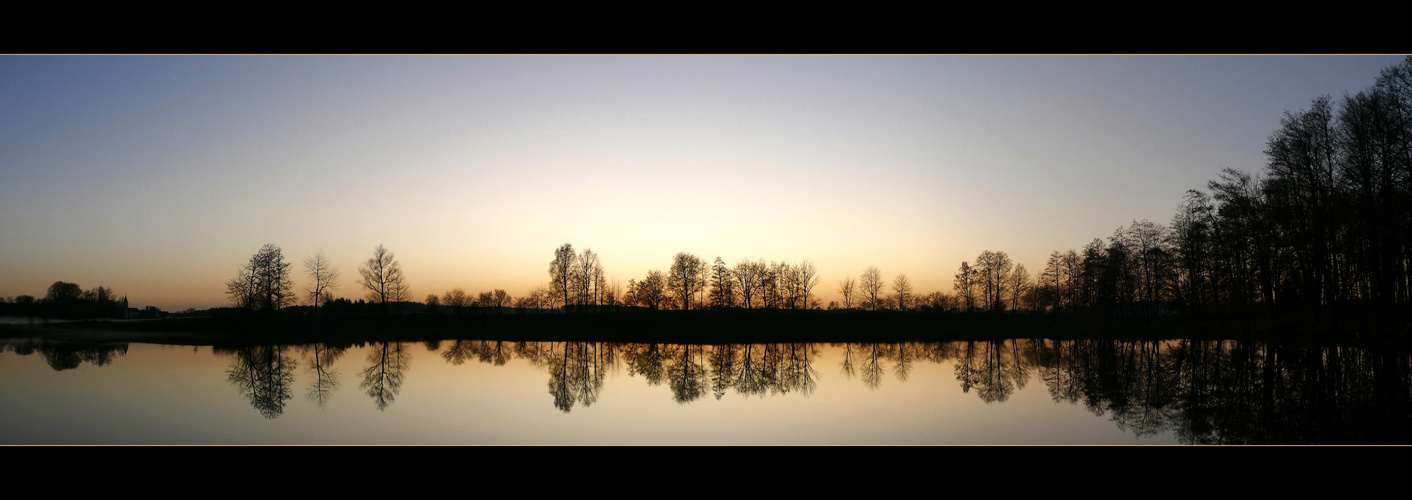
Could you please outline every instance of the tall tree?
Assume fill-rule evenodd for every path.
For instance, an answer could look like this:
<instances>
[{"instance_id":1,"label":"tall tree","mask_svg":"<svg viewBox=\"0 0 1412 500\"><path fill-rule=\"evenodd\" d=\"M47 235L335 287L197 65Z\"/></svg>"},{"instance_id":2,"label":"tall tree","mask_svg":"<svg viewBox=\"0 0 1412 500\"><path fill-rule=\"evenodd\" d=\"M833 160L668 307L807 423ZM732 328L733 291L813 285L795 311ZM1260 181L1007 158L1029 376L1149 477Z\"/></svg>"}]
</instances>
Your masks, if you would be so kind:
<instances>
[{"instance_id":1,"label":"tall tree","mask_svg":"<svg viewBox=\"0 0 1412 500\"><path fill-rule=\"evenodd\" d=\"M879 295L883 286L883 278L879 269L874 266L869 266L863 273L859 282L861 289L868 301L868 306L870 310L876 310L879 305Z\"/></svg>"},{"instance_id":2,"label":"tall tree","mask_svg":"<svg viewBox=\"0 0 1412 500\"><path fill-rule=\"evenodd\" d=\"M685 252L680 252L674 257L672 266L670 267L668 280L669 286L673 294L680 302L683 310L689 310L692 296L704 285L699 278L701 273L701 268L705 264L700 258Z\"/></svg>"},{"instance_id":3,"label":"tall tree","mask_svg":"<svg viewBox=\"0 0 1412 500\"><path fill-rule=\"evenodd\" d=\"M376 302L384 305L384 310L391 304L407 300L411 292L399 264L395 259L395 255L380 244L375 249L373 255L363 265L359 271L361 278L358 283L368 290L369 301Z\"/></svg>"},{"instance_id":4,"label":"tall tree","mask_svg":"<svg viewBox=\"0 0 1412 500\"><path fill-rule=\"evenodd\" d=\"M554 258L551 262L549 268L551 291L566 307L571 304L576 282L574 275L578 258L571 244L567 243L556 249Z\"/></svg>"},{"instance_id":5,"label":"tall tree","mask_svg":"<svg viewBox=\"0 0 1412 500\"><path fill-rule=\"evenodd\" d=\"M1020 311L1022 298L1026 295L1033 286L1029 272L1023 264L1017 264L1013 271L1009 282L1010 300L1010 310Z\"/></svg>"},{"instance_id":6,"label":"tall tree","mask_svg":"<svg viewBox=\"0 0 1412 500\"><path fill-rule=\"evenodd\" d=\"M711 301L713 307L722 308L735 307L735 277L730 269L718 255L711 269Z\"/></svg>"},{"instance_id":7,"label":"tall tree","mask_svg":"<svg viewBox=\"0 0 1412 500\"><path fill-rule=\"evenodd\" d=\"M652 310L657 310L665 299L666 287L666 279L661 271L657 270L650 270L644 280L636 284L634 294L636 299L640 304L648 307Z\"/></svg>"},{"instance_id":8,"label":"tall tree","mask_svg":"<svg viewBox=\"0 0 1412 500\"><path fill-rule=\"evenodd\" d=\"M312 283L306 290L311 304L317 308L327 301L332 299L331 290L341 285L339 272L331 263L321 250L313 256L304 261L305 270Z\"/></svg>"},{"instance_id":9,"label":"tall tree","mask_svg":"<svg viewBox=\"0 0 1412 500\"><path fill-rule=\"evenodd\" d=\"M896 295L897 305L897 310L907 310L913 294L913 288L905 273L896 276L892 283L892 288Z\"/></svg>"},{"instance_id":10,"label":"tall tree","mask_svg":"<svg viewBox=\"0 0 1412 500\"><path fill-rule=\"evenodd\" d=\"M852 309L852 300L854 293L855 282L854 278L850 277L841 281L838 290L844 301L844 309Z\"/></svg>"},{"instance_id":11,"label":"tall tree","mask_svg":"<svg viewBox=\"0 0 1412 500\"><path fill-rule=\"evenodd\" d=\"M742 304L748 309L752 309L757 295L758 284L760 277L760 273L755 263L748 260L745 260L738 263L733 270L733 274L737 282Z\"/></svg>"},{"instance_id":12,"label":"tall tree","mask_svg":"<svg viewBox=\"0 0 1412 500\"><path fill-rule=\"evenodd\" d=\"M796 271L804 308L810 308L809 298L812 290L818 285L819 279L816 266L808 260L804 260L796 267Z\"/></svg>"},{"instance_id":13,"label":"tall tree","mask_svg":"<svg viewBox=\"0 0 1412 500\"><path fill-rule=\"evenodd\" d=\"M273 313L292 303L295 296L293 284L290 274L290 264L286 262L279 247L272 244L265 244L240 271L237 277L227 282L227 293L238 306L253 312L264 312Z\"/></svg>"},{"instance_id":14,"label":"tall tree","mask_svg":"<svg viewBox=\"0 0 1412 500\"><path fill-rule=\"evenodd\" d=\"M598 279L600 271L600 263L597 255L589 249L585 249L578 258L574 272L574 280L577 286L575 302L582 306L596 305L596 294L595 285L599 284Z\"/></svg>"},{"instance_id":15,"label":"tall tree","mask_svg":"<svg viewBox=\"0 0 1412 500\"><path fill-rule=\"evenodd\" d=\"M976 269L970 266L968 262L963 261L958 272L955 276L954 281L954 287L957 292L962 307L969 312L975 310L977 302L976 292L978 287L979 273Z\"/></svg>"},{"instance_id":16,"label":"tall tree","mask_svg":"<svg viewBox=\"0 0 1412 500\"><path fill-rule=\"evenodd\" d=\"M980 281L979 285L984 295L983 301L984 306L993 311L1003 310L1005 305L1004 292L1008 286L1007 282L1012 269L1013 263L1006 253L1002 251L994 252L986 250L977 259L976 269L979 273Z\"/></svg>"}]
</instances>

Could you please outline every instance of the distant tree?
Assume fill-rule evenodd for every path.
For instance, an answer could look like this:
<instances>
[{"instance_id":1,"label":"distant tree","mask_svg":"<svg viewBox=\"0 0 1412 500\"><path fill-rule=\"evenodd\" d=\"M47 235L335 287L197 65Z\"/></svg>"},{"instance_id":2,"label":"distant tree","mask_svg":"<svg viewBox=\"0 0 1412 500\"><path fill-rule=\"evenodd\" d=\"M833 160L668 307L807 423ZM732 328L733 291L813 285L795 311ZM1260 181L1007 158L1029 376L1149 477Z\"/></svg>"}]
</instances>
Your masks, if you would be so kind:
<instances>
[{"instance_id":1,"label":"distant tree","mask_svg":"<svg viewBox=\"0 0 1412 500\"><path fill-rule=\"evenodd\" d=\"M636 284L635 297L640 304L653 310L657 310L665 299L666 287L666 279L661 271L655 270L650 270L645 279Z\"/></svg>"},{"instance_id":2,"label":"distant tree","mask_svg":"<svg viewBox=\"0 0 1412 500\"><path fill-rule=\"evenodd\" d=\"M58 302L74 300L79 300L83 292L80 286L74 283L55 281L48 289L45 299L50 302Z\"/></svg>"},{"instance_id":3,"label":"distant tree","mask_svg":"<svg viewBox=\"0 0 1412 500\"><path fill-rule=\"evenodd\" d=\"M252 312L262 312L273 313L293 303L295 297L293 284L290 274L290 264L286 262L279 247L272 244L265 244L240 271L237 277L227 282L227 293L235 304Z\"/></svg>"},{"instance_id":4,"label":"distant tree","mask_svg":"<svg viewBox=\"0 0 1412 500\"><path fill-rule=\"evenodd\" d=\"M571 244L567 243L557 249L549 268L551 290L564 305L569 305L572 300L576 280L574 275L578 258Z\"/></svg>"},{"instance_id":5,"label":"distant tree","mask_svg":"<svg viewBox=\"0 0 1412 500\"><path fill-rule=\"evenodd\" d=\"M844 299L843 308L846 309L852 309L852 300L854 293L855 280L851 277L841 281L838 290Z\"/></svg>"},{"instance_id":6,"label":"distant tree","mask_svg":"<svg viewBox=\"0 0 1412 500\"><path fill-rule=\"evenodd\" d=\"M713 307L722 308L727 308L735 306L735 277L730 269L718 255L711 269L711 302Z\"/></svg>"},{"instance_id":7,"label":"distant tree","mask_svg":"<svg viewBox=\"0 0 1412 500\"><path fill-rule=\"evenodd\" d=\"M410 292L400 265L394 258L394 254L386 250L383 246L379 245L375 249L372 257L366 261L359 271L361 277L359 284L368 289L368 301L381 303L386 311L388 304L407 300Z\"/></svg>"},{"instance_id":8,"label":"distant tree","mask_svg":"<svg viewBox=\"0 0 1412 500\"><path fill-rule=\"evenodd\" d=\"M306 289L311 305L318 307L332 298L331 290L341 285L339 271L332 266L321 250L313 256L304 261L306 273L313 283Z\"/></svg>"},{"instance_id":9,"label":"distant tree","mask_svg":"<svg viewBox=\"0 0 1412 500\"><path fill-rule=\"evenodd\" d=\"M454 288L443 295L441 302L444 305L452 308L455 313L459 314L463 309L469 305L470 299L462 288Z\"/></svg>"},{"instance_id":10,"label":"distant tree","mask_svg":"<svg viewBox=\"0 0 1412 500\"><path fill-rule=\"evenodd\" d=\"M879 295L883 286L883 278L880 271L877 267L871 266L865 270L860 279L859 283L863 292L868 300L868 306L870 310L876 310L879 305Z\"/></svg>"},{"instance_id":11,"label":"distant tree","mask_svg":"<svg viewBox=\"0 0 1412 500\"><path fill-rule=\"evenodd\" d=\"M977 302L976 292L978 287L979 276L979 272L968 264L968 262L963 261L958 272L955 276L954 283L954 287L957 292L959 300L962 308L969 312L975 310Z\"/></svg>"},{"instance_id":12,"label":"distant tree","mask_svg":"<svg viewBox=\"0 0 1412 500\"><path fill-rule=\"evenodd\" d=\"M907 310L913 295L913 287L905 273L896 276L892 283L892 288L896 296L896 301L898 310Z\"/></svg>"},{"instance_id":13,"label":"distant tree","mask_svg":"<svg viewBox=\"0 0 1412 500\"><path fill-rule=\"evenodd\" d=\"M795 267L796 273L798 277L797 281L802 299L807 304L811 303L809 299L812 289L818 285L819 279L816 266L808 260L805 260Z\"/></svg>"},{"instance_id":14,"label":"distant tree","mask_svg":"<svg viewBox=\"0 0 1412 500\"><path fill-rule=\"evenodd\" d=\"M512 304L512 298L504 289L494 289L491 295L491 305L497 309L497 313L501 311L503 308L508 307Z\"/></svg>"},{"instance_id":15,"label":"distant tree","mask_svg":"<svg viewBox=\"0 0 1412 500\"><path fill-rule=\"evenodd\" d=\"M735 268L731 272L731 276L735 278L736 285L736 289L740 294L740 305L745 306L746 310L754 308L755 290L755 282L760 278L755 273L755 266L748 260L743 260L735 264Z\"/></svg>"},{"instance_id":16,"label":"distant tree","mask_svg":"<svg viewBox=\"0 0 1412 500\"><path fill-rule=\"evenodd\" d=\"M1022 264L1017 264L1010 276L1008 286L1010 305L1010 310L1017 310L1021 309L1021 303L1024 296L1033 286L1030 275L1026 267Z\"/></svg>"},{"instance_id":17,"label":"distant tree","mask_svg":"<svg viewBox=\"0 0 1412 500\"><path fill-rule=\"evenodd\" d=\"M439 310L441 303L439 297L434 294L429 294L425 300L427 314L436 314Z\"/></svg>"},{"instance_id":18,"label":"distant tree","mask_svg":"<svg viewBox=\"0 0 1412 500\"><path fill-rule=\"evenodd\" d=\"M691 296L704 286L700 279L701 268L705 264L700 258L684 251L675 255L668 277L669 287L674 296L681 301L682 310L689 310Z\"/></svg>"},{"instance_id":19,"label":"distant tree","mask_svg":"<svg viewBox=\"0 0 1412 500\"><path fill-rule=\"evenodd\" d=\"M994 252L986 250L977 259L976 269L979 273L980 280L979 284L984 296L982 300L983 305L993 311L1003 310L1005 306L1005 291L1008 286L1008 279L1014 264L1004 251Z\"/></svg>"},{"instance_id":20,"label":"distant tree","mask_svg":"<svg viewBox=\"0 0 1412 500\"><path fill-rule=\"evenodd\" d=\"M599 278L601 273L601 266L597 255L589 249L585 249L574 264L573 277L576 287L574 303L582 306L597 305L597 293L596 286L600 284Z\"/></svg>"}]
</instances>

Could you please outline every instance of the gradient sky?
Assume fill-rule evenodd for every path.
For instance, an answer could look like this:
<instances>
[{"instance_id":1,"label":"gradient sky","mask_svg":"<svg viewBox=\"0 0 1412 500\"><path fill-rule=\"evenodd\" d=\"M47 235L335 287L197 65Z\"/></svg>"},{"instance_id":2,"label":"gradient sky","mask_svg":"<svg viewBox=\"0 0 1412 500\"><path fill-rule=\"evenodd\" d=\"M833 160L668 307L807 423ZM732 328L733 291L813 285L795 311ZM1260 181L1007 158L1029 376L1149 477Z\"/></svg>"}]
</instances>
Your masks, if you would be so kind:
<instances>
[{"instance_id":1,"label":"gradient sky","mask_svg":"<svg viewBox=\"0 0 1412 500\"><path fill-rule=\"evenodd\" d=\"M42 295L55 280L111 287L137 307L155 305L169 311L227 305L224 283L265 243L276 243L294 265L296 285L306 285L301 262L321 248L345 277L335 295L358 298L357 269L379 243L396 254L417 300L458 287L472 294L501 287L517 297L545 282L555 247L567 242L599 253L610 280L640 279L650 269L666 270L674 253L688 251L708 260L812 260L819 268L818 296L833 301L839 280L877 265L888 279L905 272L919 293L951 290L957 267L985 250L1003 250L1034 273L1053 251L1075 248L1139 219L1168 224L1186 189L1201 188L1225 167L1257 173L1265 165L1262 151L1285 111L1304 110L1315 97L1364 91L1396 56L852 56L0 56L0 296Z\"/></svg>"}]
</instances>

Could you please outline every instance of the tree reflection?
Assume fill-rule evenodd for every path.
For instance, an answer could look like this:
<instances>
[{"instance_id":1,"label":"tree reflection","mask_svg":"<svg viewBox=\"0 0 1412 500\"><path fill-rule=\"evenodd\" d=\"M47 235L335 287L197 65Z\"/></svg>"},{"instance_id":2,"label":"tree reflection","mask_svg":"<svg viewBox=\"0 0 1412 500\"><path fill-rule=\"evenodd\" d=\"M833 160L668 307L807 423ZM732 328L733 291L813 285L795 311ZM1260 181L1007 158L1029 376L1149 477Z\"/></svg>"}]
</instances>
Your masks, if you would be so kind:
<instances>
[{"instance_id":1,"label":"tree reflection","mask_svg":"<svg viewBox=\"0 0 1412 500\"><path fill-rule=\"evenodd\" d=\"M628 369L628 374L631 376L639 374L643 375L649 385L659 385L664 377L664 354L660 344L653 343L649 344L630 344L625 347L624 356Z\"/></svg>"},{"instance_id":2,"label":"tree reflection","mask_svg":"<svg viewBox=\"0 0 1412 500\"><path fill-rule=\"evenodd\" d=\"M362 371L364 381L359 385L374 401L377 409L383 410L394 402L403 382L411 356L403 342L379 342L372 345L368 357L369 366Z\"/></svg>"},{"instance_id":3,"label":"tree reflection","mask_svg":"<svg viewBox=\"0 0 1412 500\"><path fill-rule=\"evenodd\" d=\"M567 342L562 344L552 344L546 362L550 374L549 391L553 397L555 407L568 413L576 402L588 407L598 400L604 379L605 358L602 354L602 345L595 343Z\"/></svg>"},{"instance_id":4,"label":"tree reflection","mask_svg":"<svg viewBox=\"0 0 1412 500\"><path fill-rule=\"evenodd\" d=\"M333 369L333 364L342 357L345 352L344 348L331 346L323 344L311 344L300 347L309 362L308 375L311 377L306 398L310 401L315 402L319 408L324 408L333 393L340 385L338 372Z\"/></svg>"},{"instance_id":5,"label":"tree reflection","mask_svg":"<svg viewBox=\"0 0 1412 500\"><path fill-rule=\"evenodd\" d=\"M882 361L888 358L891 350L889 345L873 343L859 345L860 355L860 369L861 379L867 388L874 389L879 387L884 377L885 371Z\"/></svg>"},{"instance_id":6,"label":"tree reflection","mask_svg":"<svg viewBox=\"0 0 1412 500\"><path fill-rule=\"evenodd\" d=\"M103 366L112 362L116 357L125 355L128 349L128 344L104 344L94 345L82 344L54 343L42 341L38 343L37 349L50 367L57 372L77 368L86 362L98 366ZM30 354L27 349L23 354Z\"/></svg>"},{"instance_id":7,"label":"tree reflection","mask_svg":"<svg viewBox=\"0 0 1412 500\"><path fill-rule=\"evenodd\" d=\"M801 343L791 343L783 347L781 386L780 393L796 391L806 396L812 394L817 385L817 371L812 367L811 358L817 354L817 348L813 344Z\"/></svg>"},{"instance_id":8,"label":"tree reflection","mask_svg":"<svg viewBox=\"0 0 1412 500\"><path fill-rule=\"evenodd\" d=\"M295 378L296 360L287 355L288 346L247 346L231 350L235 358L227 372L229 380L262 416L268 419L274 419L282 414L286 403L292 396L292 385Z\"/></svg>"},{"instance_id":9,"label":"tree reflection","mask_svg":"<svg viewBox=\"0 0 1412 500\"><path fill-rule=\"evenodd\" d=\"M736 383L737 360L739 351L739 345L730 344L713 346L709 360L711 371L711 386L714 397L718 400Z\"/></svg>"},{"instance_id":10,"label":"tree reflection","mask_svg":"<svg viewBox=\"0 0 1412 500\"><path fill-rule=\"evenodd\" d=\"M675 401L680 404L688 403L701 397L705 392L707 379L703 361L704 354L701 346L684 345L686 346L673 345L665 349L667 362L665 369L673 395Z\"/></svg>"},{"instance_id":11,"label":"tree reflection","mask_svg":"<svg viewBox=\"0 0 1412 500\"><path fill-rule=\"evenodd\" d=\"M848 379L855 375L868 388L877 389L890 370L901 383L929 383L915 379L931 371L920 367L927 363L952 363L957 384L986 403L1004 403L1036 376L1055 403L1078 404L1140 438L1169 432L1185 443L1404 443L1412 438L1412 363L1406 350L1271 344L1249 341L1130 341L1107 339L997 339L980 341L834 344L840 370ZM586 407L598 402L607 370L615 370L620 357L630 376L642 375L650 386L665 385L679 405L696 401L709 392L718 400L732 390L743 397L798 393L808 396L818 389L817 346L803 343L699 345L520 342L468 342L452 344L440 355L453 364L472 356L497 366L519 357L549 373L549 389L556 408L566 412L579 403Z\"/></svg>"}]
</instances>

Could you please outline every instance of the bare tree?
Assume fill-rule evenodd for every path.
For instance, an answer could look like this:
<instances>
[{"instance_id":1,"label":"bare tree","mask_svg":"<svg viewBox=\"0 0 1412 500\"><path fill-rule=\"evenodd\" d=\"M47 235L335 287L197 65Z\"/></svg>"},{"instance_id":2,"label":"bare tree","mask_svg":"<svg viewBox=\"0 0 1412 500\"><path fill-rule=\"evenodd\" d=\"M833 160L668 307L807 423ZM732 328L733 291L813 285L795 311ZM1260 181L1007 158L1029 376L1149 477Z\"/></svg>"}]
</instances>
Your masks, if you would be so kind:
<instances>
[{"instance_id":1,"label":"bare tree","mask_svg":"<svg viewBox=\"0 0 1412 500\"><path fill-rule=\"evenodd\" d=\"M730 269L718 255L711 269L711 297L713 306L719 308L728 308L735 306L735 277Z\"/></svg>"},{"instance_id":2,"label":"bare tree","mask_svg":"<svg viewBox=\"0 0 1412 500\"><path fill-rule=\"evenodd\" d=\"M993 311L1003 310L1005 303L1004 290L1009 286L1007 282L1012 269L1013 263L1004 251L994 252L986 250L978 257L976 269L979 273L980 279L979 285L984 295L983 305Z\"/></svg>"},{"instance_id":3,"label":"bare tree","mask_svg":"<svg viewBox=\"0 0 1412 500\"><path fill-rule=\"evenodd\" d=\"M971 267L968 263L963 261L958 272L955 277L954 286L958 293L958 298L966 311L974 311L976 304L976 299L975 295L979 273L976 269Z\"/></svg>"},{"instance_id":4,"label":"bare tree","mask_svg":"<svg viewBox=\"0 0 1412 500\"><path fill-rule=\"evenodd\" d=\"M306 272L313 283L310 287L306 289L311 304L317 308L332 298L330 290L336 288L341 285L339 271L333 267L321 250L313 256L304 261Z\"/></svg>"},{"instance_id":5,"label":"bare tree","mask_svg":"<svg viewBox=\"0 0 1412 500\"><path fill-rule=\"evenodd\" d=\"M551 292L563 301L563 305L569 305L572 299L573 290L575 286L574 274L577 257L571 244L567 243L556 249L554 258L551 262L549 268Z\"/></svg>"},{"instance_id":6,"label":"bare tree","mask_svg":"<svg viewBox=\"0 0 1412 500\"><path fill-rule=\"evenodd\" d=\"M897 298L897 306L898 310L907 310L907 306L913 293L913 288L905 273L897 275L893 282L893 290L896 294Z\"/></svg>"},{"instance_id":7,"label":"bare tree","mask_svg":"<svg viewBox=\"0 0 1412 500\"><path fill-rule=\"evenodd\" d=\"M492 293L490 303L494 308L495 306L497 313L503 312L503 308L509 307L512 303L511 297L504 289L495 289Z\"/></svg>"},{"instance_id":8,"label":"bare tree","mask_svg":"<svg viewBox=\"0 0 1412 500\"><path fill-rule=\"evenodd\" d=\"M739 286L738 288L743 305L748 309L752 309L755 295L758 286L759 276L755 264L749 260L745 260L736 264L733 275Z\"/></svg>"},{"instance_id":9,"label":"bare tree","mask_svg":"<svg viewBox=\"0 0 1412 500\"><path fill-rule=\"evenodd\" d=\"M879 269L874 266L870 266L865 270L860 279L860 284L862 291L868 299L868 305L870 310L876 310L879 305L879 294L884 286L882 275Z\"/></svg>"},{"instance_id":10,"label":"bare tree","mask_svg":"<svg viewBox=\"0 0 1412 500\"><path fill-rule=\"evenodd\" d=\"M456 314L460 314L465 306L469 306L469 298L462 288L454 288L443 295L441 303L447 307L451 307Z\"/></svg>"},{"instance_id":11,"label":"bare tree","mask_svg":"<svg viewBox=\"0 0 1412 500\"><path fill-rule=\"evenodd\" d=\"M237 277L227 282L228 293L237 306L253 312L258 311L275 312L294 302L295 296L293 284L289 271L290 265L285 261L280 248L272 244L265 244L240 271Z\"/></svg>"},{"instance_id":12,"label":"bare tree","mask_svg":"<svg viewBox=\"0 0 1412 500\"><path fill-rule=\"evenodd\" d=\"M685 252L680 252L674 257L668 278L669 286L673 294L679 299L683 310L688 310L691 301L691 297L704 284L700 281L701 269L705 264L700 258Z\"/></svg>"},{"instance_id":13,"label":"bare tree","mask_svg":"<svg viewBox=\"0 0 1412 500\"><path fill-rule=\"evenodd\" d=\"M596 279L599 271L599 263L598 256L589 249L585 249L579 257L574 268L574 281L577 289L575 293L576 297L574 301L578 305L586 307L595 303L596 294L594 288L597 283Z\"/></svg>"},{"instance_id":14,"label":"bare tree","mask_svg":"<svg viewBox=\"0 0 1412 500\"><path fill-rule=\"evenodd\" d=\"M840 282L839 288L839 292L842 296L844 300L844 309L852 309L852 300L855 284L855 280L851 277L850 277Z\"/></svg>"},{"instance_id":15,"label":"bare tree","mask_svg":"<svg viewBox=\"0 0 1412 500\"><path fill-rule=\"evenodd\" d=\"M359 271L361 278L358 283L369 290L368 300L382 304L386 307L390 303L395 303L406 300L410 293L399 263L394 259L394 254L386 250L383 246L379 244L375 249L372 257L366 261Z\"/></svg>"},{"instance_id":16,"label":"bare tree","mask_svg":"<svg viewBox=\"0 0 1412 500\"><path fill-rule=\"evenodd\" d=\"M648 307L653 310L657 310L665 298L666 284L666 280L661 272L657 270L650 270L643 281L637 283L634 294L639 303Z\"/></svg>"},{"instance_id":17,"label":"bare tree","mask_svg":"<svg viewBox=\"0 0 1412 500\"><path fill-rule=\"evenodd\" d=\"M1030 275L1026 268L1022 263L1015 266L1011 276L1009 289L1010 293L1010 309L1018 311L1020 308L1022 299L1030 290L1033 286Z\"/></svg>"},{"instance_id":18,"label":"bare tree","mask_svg":"<svg viewBox=\"0 0 1412 500\"><path fill-rule=\"evenodd\" d=\"M812 262L805 260L796 267L800 290L806 309L810 307L809 297L812 289L817 286L819 280L816 267Z\"/></svg>"}]
</instances>

